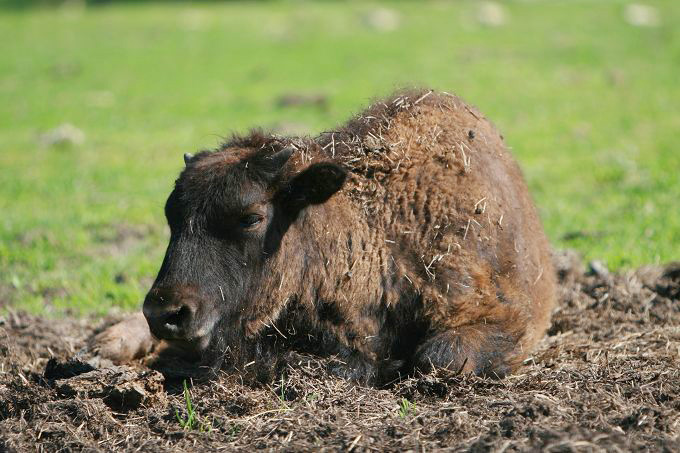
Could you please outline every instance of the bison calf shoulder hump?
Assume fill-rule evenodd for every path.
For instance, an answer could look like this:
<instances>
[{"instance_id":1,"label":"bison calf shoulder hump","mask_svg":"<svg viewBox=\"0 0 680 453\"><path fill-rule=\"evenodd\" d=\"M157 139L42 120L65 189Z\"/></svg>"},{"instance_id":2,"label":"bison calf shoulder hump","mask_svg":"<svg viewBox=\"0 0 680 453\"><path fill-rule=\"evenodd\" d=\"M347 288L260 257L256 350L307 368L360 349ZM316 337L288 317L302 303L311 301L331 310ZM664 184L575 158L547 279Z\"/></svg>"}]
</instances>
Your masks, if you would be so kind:
<instances>
[{"instance_id":1,"label":"bison calf shoulder hump","mask_svg":"<svg viewBox=\"0 0 680 453\"><path fill-rule=\"evenodd\" d=\"M145 301L144 311L153 335L182 346L204 361L227 361L238 367L257 361L267 361L284 348L301 348L338 357L336 372L366 382L383 382L398 374L435 367L500 377L516 368L545 333L555 297L555 281L548 244L521 173L494 126L476 110L451 94L410 90L376 103L338 129L313 138L276 137L258 132L231 139L218 150L185 156L187 162L166 205L166 214L171 231L169 246L158 276Z\"/></svg>"}]
</instances>

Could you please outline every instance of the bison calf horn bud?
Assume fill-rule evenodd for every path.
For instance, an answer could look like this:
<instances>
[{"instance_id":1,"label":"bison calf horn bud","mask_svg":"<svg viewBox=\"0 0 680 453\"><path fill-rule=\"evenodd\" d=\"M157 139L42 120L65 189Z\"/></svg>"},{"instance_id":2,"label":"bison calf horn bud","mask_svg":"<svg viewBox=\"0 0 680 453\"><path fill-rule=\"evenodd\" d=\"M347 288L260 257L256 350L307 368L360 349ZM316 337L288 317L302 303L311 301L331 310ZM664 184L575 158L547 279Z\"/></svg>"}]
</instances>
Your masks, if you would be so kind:
<instances>
[{"instance_id":1,"label":"bison calf horn bud","mask_svg":"<svg viewBox=\"0 0 680 453\"><path fill-rule=\"evenodd\" d=\"M289 146L270 156L271 161L274 167L278 169L282 168L286 163L296 149L294 146Z\"/></svg>"},{"instance_id":2,"label":"bison calf horn bud","mask_svg":"<svg viewBox=\"0 0 680 453\"><path fill-rule=\"evenodd\" d=\"M193 157L194 157L193 154L189 153L184 153L184 155L183 156L185 165L188 165Z\"/></svg>"}]
</instances>

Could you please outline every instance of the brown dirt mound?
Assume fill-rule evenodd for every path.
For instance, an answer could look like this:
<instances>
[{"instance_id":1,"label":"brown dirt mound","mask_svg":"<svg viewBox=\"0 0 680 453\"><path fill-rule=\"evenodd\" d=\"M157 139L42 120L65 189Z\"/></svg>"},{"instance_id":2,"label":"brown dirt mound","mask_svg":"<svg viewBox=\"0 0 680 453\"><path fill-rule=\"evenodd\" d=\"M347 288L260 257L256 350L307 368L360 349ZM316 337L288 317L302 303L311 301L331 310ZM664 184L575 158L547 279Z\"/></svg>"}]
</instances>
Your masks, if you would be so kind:
<instances>
[{"instance_id":1,"label":"brown dirt mound","mask_svg":"<svg viewBox=\"0 0 680 453\"><path fill-rule=\"evenodd\" d=\"M521 451L680 451L680 265L647 267L621 274L610 274L600 263L592 263L589 274L583 271L579 260L570 252L555 257L562 284L560 301L547 337L519 373L503 380L488 380L441 371L399 382L387 389L363 388L325 373L327 360L292 353L282 376L269 386L250 386L236 375L225 375L189 389L195 415L191 430L177 419L188 420L187 405L180 388L143 366L94 369L76 358L93 330L91 320L50 320L18 313L7 315L0 326L0 451L141 451L272 450L428 451L437 450L482 452Z\"/></svg>"}]
</instances>

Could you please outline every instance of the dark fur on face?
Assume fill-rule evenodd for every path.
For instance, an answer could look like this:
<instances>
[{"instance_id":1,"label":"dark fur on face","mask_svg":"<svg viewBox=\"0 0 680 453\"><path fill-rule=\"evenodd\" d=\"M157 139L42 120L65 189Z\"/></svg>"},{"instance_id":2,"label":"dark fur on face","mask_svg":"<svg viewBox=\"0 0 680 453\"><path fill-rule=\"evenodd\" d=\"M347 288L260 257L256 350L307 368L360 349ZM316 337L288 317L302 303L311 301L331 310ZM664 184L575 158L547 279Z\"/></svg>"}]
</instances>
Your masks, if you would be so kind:
<instances>
[{"instance_id":1,"label":"dark fur on face","mask_svg":"<svg viewBox=\"0 0 680 453\"><path fill-rule=\"evenodd\" d=\"M217 150L189 156L164 209L172 233L163 264L145 302L144 312L153 334L183 348L200 363L256 370L271 368L283 350L295 349L336 356L334 372L365 382L383 382L418 368L443 367L480 374L501 376L513 370L541 337L548 323L555 287L548 244L519 170L495 129L481 114L453 96L426 91L403 92L374 105L337 131L325 132L315 139L279 137L256 131L246 137L234 137Z\"/></svg>"}]
</instances>

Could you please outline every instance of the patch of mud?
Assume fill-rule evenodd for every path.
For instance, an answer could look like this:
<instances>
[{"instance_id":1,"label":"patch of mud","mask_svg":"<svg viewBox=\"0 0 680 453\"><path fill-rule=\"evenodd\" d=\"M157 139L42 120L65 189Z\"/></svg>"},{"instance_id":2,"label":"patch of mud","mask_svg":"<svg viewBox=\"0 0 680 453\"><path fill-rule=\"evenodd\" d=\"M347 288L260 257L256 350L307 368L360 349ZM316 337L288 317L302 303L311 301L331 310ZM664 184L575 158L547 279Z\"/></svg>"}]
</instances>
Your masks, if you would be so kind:
<instances>
[{"instance_id":1,"label":"patch of mud","mask_svg":"<svg viewBox=\"0 0 680 453\"><path fill-rule=\"evenodd\" d=\"M501 451L680 451L680 265L649 267L614 275L596 264L588 270L572 252L555 256L561 281L560 298L550 330L534 355L517 374L503 380L488 380L441 371L401 381L386 389L363 388L326 374L327 360L291 353L282 376L268 386L250 385L237 375L225 375L190 388L194 416L190 425L186 401L180 387L163 380L163 376L142 366L94 368L74 358L94 330L92 321L73 319L53 321L21 314L7 315L0 326L0 451L117 451L141 449L145 451L268 450L298 451L327 450L377 451L438 450L482 452Z\"/></svg>"},{"instance_id":2,"label":"patch of mud","mask_svg":"<svg viewBox=\"0 0 680 453\"><path fill-rule=\"evenodd\" d=\"M147 225L140 225L121 223L116 224L97 224L89 225L87 228L95 245L90 253L94 256L124 256L144 242L150 236L154 234L153 226Z\"/></svg>"},{"instance_id":3,"label":"patch of mud","mask_svg":"<svg viewBox=\"0 0 680 453\"><path fill-rule=\"evenodd\" d=\"M9 306L13 298L13 296L16 290L13 286L0 282L0 310L4 307Z\"/></svg>"},{"instance_id":4,"label":"patch of mud","mask_svg":"<svg viewBox=\"0 0 680 453\"><path fill-rule=\"evenodd\" d=\"M281 108L286 108L302 106L303 107L315 107L324 110L328 109L328 103L329 105L328 97L324 94L293 93L292 93L280 95L276 101L276 105Z\"/></svg>"}]
</instances>

